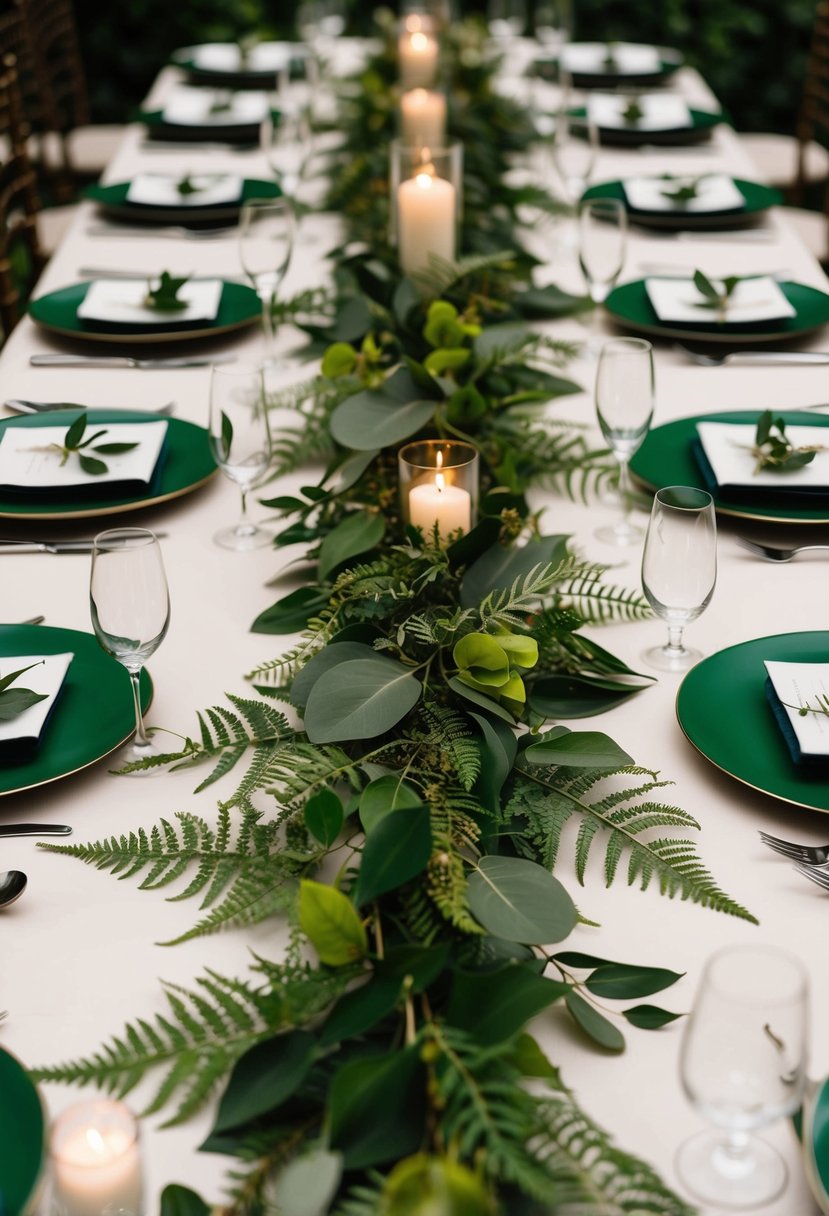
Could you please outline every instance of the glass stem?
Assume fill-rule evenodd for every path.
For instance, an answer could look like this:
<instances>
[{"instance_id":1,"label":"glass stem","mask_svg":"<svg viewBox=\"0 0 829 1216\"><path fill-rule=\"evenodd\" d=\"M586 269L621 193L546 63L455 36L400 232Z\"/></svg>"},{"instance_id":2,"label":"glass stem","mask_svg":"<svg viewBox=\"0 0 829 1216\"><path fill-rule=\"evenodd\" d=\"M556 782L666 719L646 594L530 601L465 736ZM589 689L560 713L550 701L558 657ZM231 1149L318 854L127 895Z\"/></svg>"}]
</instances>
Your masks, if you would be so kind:
<instances>
[{"instance_id":1,"label":"glass stem","mask_svg":"<svg viewBox=\"0 0 829 1216\"><path fill-rule=\"evenodd\" d=\"M140 687L140 679L141 669L136 671L130 670L129 674L133 696L135 716L135 745L139 747L147 747L151 744L145 728L141 708Z\"/></svg>"},{"instance_id":2,"label":"glass stem","mask_svg":"<svg viewBox=\"0 0 829 1216\"><path fill-rule=\"evenodd\" d=\"M675 655L684 653L683 640L684 625L668 625L668 642L666 648L668 652Z\"/></svg>"},{"instance_id":3,"label":"glass stem","mask_svg":"<svg viewBox=\"0 0 829 1216\"><path fill-rule=\"evenodd\" d=\"M628 462L627 457L617 457L619 468L619 492L622 510L622 525L627 527L632 508L632 489L630 481Z\"/></svg>"},{"instance_id":4,"label":"glass stem","mask_svg":"<svg viewBox=\"0 0 829 1216\"><path fill-rule=\"evenodd\" d=\"M240 520L236 528L237 535L249 535L257 529L250 522L247 515L247 489L241 488L241 513Z\"/></svg>"},{"instance_id":5,"label":"glass stem","mask_svg":"<svg viewBox=\"0 0 829 1216\"><path fill-rule=\"evenodd\" d=\"M272 312L275 297L274 293L266 293L261 296L263 329L265 340L265 362L272 363L275 358L275 331Z\"/></svg>"}]
</instances>

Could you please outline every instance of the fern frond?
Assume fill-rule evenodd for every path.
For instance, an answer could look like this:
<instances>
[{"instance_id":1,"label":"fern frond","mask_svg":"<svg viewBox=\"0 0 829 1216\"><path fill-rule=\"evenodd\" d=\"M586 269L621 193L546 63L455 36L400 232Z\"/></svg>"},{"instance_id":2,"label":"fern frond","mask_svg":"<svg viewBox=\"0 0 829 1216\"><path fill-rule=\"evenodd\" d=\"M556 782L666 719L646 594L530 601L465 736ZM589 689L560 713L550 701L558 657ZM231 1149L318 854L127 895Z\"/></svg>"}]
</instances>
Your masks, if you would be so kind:
<instances>
[{"instance_id":1,"label":"fern frond","mask_svg":"<svg viewBox=\"0 0 829 1216\"><path fill-rule=\"evenodd\" d=\"M525 626L524 616L537 606L542 597L564 580L569 580L577 576L584 564L568 554L561 562L539 563L524 575L515 579L509 588L497 589L489 593L480 605L480 615L483 622L489 621L507 626Z\"/></svg>"},{"instance_id":2,"label":"fern frond","mask_svg":"<svg viewBox=\"0 0 829 1216\"><path fill-rule=\"evenodd\" d=\"M297 867L286 864L281 855L277 854L267 859L258 859L248 864L238 876L222 902L216 905L189 930L172 939L158 944L170 946L212 934L226 928L247 927L261 922L276 913L289 911L294 905L298 886ZM316 864L316 859L309 856L309 862Z\"/></svg>"},{"instance_id":3,"label":"fern frond","mask_svg":"<svg viewBox=\"0 0 829 1216\"><path fill-rule=\"evenodd\" d=\"M471 790L481 772L481 755L477 740L466 717L457 711L432 703L424 703L421 707L421 717L427 729L426 745L444 753L442 765L456 782L467 792Z\"/></svg>"},{"instance_id":4,"label":"fern frond","mask_svg":"<svg viewBox=\"0 0 829 1216\"><path fill-rule=\"evenodd\" d=\"M428 269L412 276L427 298L439 298L467 278L490 270L507 268L515 261L515 254L511 251L506 250L493 253L467 256L456 261L449 261L433 253L429 255Z\"/></svg>"},{"instance_id":5,"label":"fern frond","mask_svg":"<svg viewBox=\"0 0 829 1216\"><path fill-rule=\"evenodd\" d=\"M565 575L558 590L566 606L580 614L585 622L591 624L600 624L612 621L634 621L653 618L653 610L639 591L619 587L601 582L600 577L605 567L586 564L584 570Z\"/></svg>"},{"instance_id":6,"label":"fern frond","mask_svg":"<svg viewBox=\"0 0 829 1216\"><path fill-rule=\"evenodd\" d=\"M283 685L289 683L303 666L327 643L338 627L337 613L330 613L326 611L310 621L299 643L277 658L261 663L247 673L245 677L248 681Z\"/></svg>"}]
</instances>

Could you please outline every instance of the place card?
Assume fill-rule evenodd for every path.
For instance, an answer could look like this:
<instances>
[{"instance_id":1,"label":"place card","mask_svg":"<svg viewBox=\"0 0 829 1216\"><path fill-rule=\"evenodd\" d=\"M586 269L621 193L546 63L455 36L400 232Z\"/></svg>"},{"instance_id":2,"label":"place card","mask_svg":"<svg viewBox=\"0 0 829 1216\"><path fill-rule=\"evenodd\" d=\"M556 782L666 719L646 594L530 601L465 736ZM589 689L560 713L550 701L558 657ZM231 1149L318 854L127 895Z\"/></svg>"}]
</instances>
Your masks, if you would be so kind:
<instances>
[{"instance_id":1,"label":"place card","mask_svg":"<svg viewBox=\"0 0 829 1216\"><path fill-rule=\"evenodd\" d=\"M187 58L197 69L224 73L237 73L246 72L275 74L288 68L292 60L306 56L305 48L298 44L272 41L257 43L243 56L241 46L233 43L209 43L187 48L176 55L177 59Z\"/></svg>"},{"instance_id":2,"label":"place card","mask_svg":"<svg viewBox=\"0 0 829 1216\"><path fill-rule=\"evenodd\" d=\"M144 302L151 282L155 285L156 277L149 275L147 281L113 280L100 279L92 281L84 299L77 309L77 317L83 321L116 325L158 327L214 321L217 316L223 289L223 281L218 279L189 280L181 288L177 296L188 304L185 309L174 311L159 310L147 307Z\"/></svg>"},{"instance_id":3,"label":"place card","mask_svg":"<svg viewBox=\"0 0 829 1216\"><path fill-rule=\"evenodd\" d=\"M632 123L623 116L632 99L629 95L594 93L587 100L588 117L601 129L625 130L643 132L670 131L690 128L692 124L690 110L682 97L672 93L652 93L637 95L635 99L644 115Z\"/></svg>"},{"instance_id":4,"label":"place card","mask_svg":"<svg viewBox=\"0 0 829 1216\"><path fill-rule=\"evenodd\" d=\"M12 762L25 760L36 750L63 686L67 672L74 656L71 652L51 655L17 655L0 657L0 677L4 677L17 670L34 665L16 680L11 687L27 688L46 697L7 722L0 722L0 762Z\"/></svg>"},{"instance_id":5,"label":"place card","mask_svg":"<svg viewBox=\"0 0 829 1216\"><path fill-rule=\"evenodd\" d=\"M84 439L102 429L106 433L96 442L105 443L135 443L136 447L122 454L106 454L100 457L107 464L107 472L95 475L85 473L74 453L62 466L60 452L49 449L51 444L63 445L68 426L5 426L0 439L0 491L7 493L28 493L47 490L73 491L81 488L126 486L135 487L136 492L148 489L165 442L168 424L165 420L130 423L99 423L88 421Z\"/></svg>"},{"instance_id":6,"label":"place card","mask_svg":"<svg viewBox=\"0 0 829 1216\"><path fill-rule=\"evenodd\" d=\"M809 712L801 716L799 707L819 705L819 698L829 696L829 663L790 662L765 660L765 666L768 676L766 691L776 719L795 763L818 761L825 763L829 760L829 717L821 713Z\"/></svg>"},{"instance_id":7,"label":"place card","mask_svg":"<svg viewBox=\"0 0 829 1216\"><path fill-rule=\"evenodd\" d=\"M187 175L187 180L192 190L181 193L178 188L183 176L145 173L137 175L130 183L126 195L126 201L135 204L165 207L205 207L239 202L242 196L243 178L236 174L197 174Z\"/></svg>"},{"instance_id":8,"label":"place card","mask_svg":"<svg viewBox=\"0 0 829 1216\"><path fill-rule=\"evenodd\" d=\"M247 126L261 124L269 110L268 94L258 91L231 92L179 86L170 97L161 114L162 120L166 125L193 126Z\"/></svg>"},{"instance_id":9,"label":"place card","mask_svg":"<svg viewBox=\"0 0 829 1216\"><path fill-rule=\"evenodd\" d=\"M730 297L724 314L718 310L704 307L705 298L690 278L646 278L645 283L646 293L659 320L663 322L703 326L707 328L777 321L796 316L796 312L776 281L769 276L759 276L740 280ZM714 288L719 288L721 282L713 278Z\"/></svg>"},{"instance_id":10,"label":"place card","mask_svg":"<svg viewBox=\"0 0 829 1216\"><path fill-rule=\"evenodd\" d=\"M600 43L571 43L562 49L559 60L561 69L572 75L625 75L638 76L658 74L662 67L658 48L648 45L621 42L612 44ZM610 55L612 63L607 63Z\"/></svg>"},{"instance_id":11,"label":"place card","mask_svg":"<svg viewBox=\"0 0 829 1216\"><path fill-rule=\"evenodd\" d=\"M667 179L660 177L636 177L625 179L622 183L626 199L631 208L641 212L715 213L744 210L746 200L730 176L723 174L707 174L700 177L689 176ZM665 192L679 190L682 186L696 183L696 196L683 202L665 196Z\"/></svg>"},{"instance_id":12,"label":"place card","mask_svg":"<svg viewBox=\"0 0 829 1216\"><path fill-rule=\"evenodd\" d=\"M756 423L733 423L699 422L696 429L703 459L702 468L707 464L714 485L721 491L759 490L789 493L829 492L829 450L817 453L813 461L801 468L788 471L761 470L754 472L757 462L751 451L756 433ZM794 446L829 445L829 428L807 426L787 425L785 434Z\"/></svg>"}]
</instances>

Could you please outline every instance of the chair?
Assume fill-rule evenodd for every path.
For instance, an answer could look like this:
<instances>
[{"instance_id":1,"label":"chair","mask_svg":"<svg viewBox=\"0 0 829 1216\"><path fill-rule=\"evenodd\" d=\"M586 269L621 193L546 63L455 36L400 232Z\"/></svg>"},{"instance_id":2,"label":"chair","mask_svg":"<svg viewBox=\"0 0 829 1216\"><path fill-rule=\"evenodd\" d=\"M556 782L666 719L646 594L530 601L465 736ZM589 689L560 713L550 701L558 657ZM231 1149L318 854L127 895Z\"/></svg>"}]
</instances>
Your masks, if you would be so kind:
<instances>
[{"instance_id":1,"label":"chair","mask_svg":"<svg viewBox=\"0 0 829 1216\"><path fill-rule=\"evenodd\" d=\"M21 315L21 299L33 286L46 260L40 245L38 222L39 203L36 188L36 178L26 151L29 128L22 115L15 56L7 54L0 65L0 136L7 150L0 172L0 321L5 337L11 332Z\"/></svg>"}]
</instances>

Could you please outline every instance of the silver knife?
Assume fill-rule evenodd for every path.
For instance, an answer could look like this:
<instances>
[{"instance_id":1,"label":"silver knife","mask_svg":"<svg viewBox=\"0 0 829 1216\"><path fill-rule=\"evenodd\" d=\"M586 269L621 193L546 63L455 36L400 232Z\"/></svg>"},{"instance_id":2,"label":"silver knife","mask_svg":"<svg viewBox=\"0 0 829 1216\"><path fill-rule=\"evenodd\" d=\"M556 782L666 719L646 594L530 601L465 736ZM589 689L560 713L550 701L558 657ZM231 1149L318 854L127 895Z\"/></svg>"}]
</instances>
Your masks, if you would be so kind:
<instances>
[{"instance_id":1,"label":"silver knife","mask_svg":"<svg viewBox=\"0 0 829 1216\"><path fill-rule=\"evenodd\" d=\"M13 824L0 825L0 836L10 837L40 835L68 835L72 833L71 826L55 824L35 823L19 823Z\"/></svg>"},{"instance_id":2,"label":"silver knife","mask_svg":"<svg viewBox=\"0 0 829 1216\"><path fill-rule=\"evenodd\" d=\"M3 403L5 407L19 413L30 414L47 413L72 409L87 410L92 407L79 403L63 402L42 402L23 399L8 399ZM152 410L129 410L130 414L164 415L169 416L175 408L175 402L170 401Z\"/></svg>"},{"instance_id":3,"label":"silver knife","mask_svg":"<svg viewBox=\"0 0 829 1216\"><path fill-rule=\"evenodd\" d=\"M218 364L236 361L236 354L213 355L175 358L156 358L144 359L125 356L111 356L63 355L41 354L29 356L30 365L40 367L91 367L157 369L169 369L199 367L207 367Z\"/></svg>"},{"instance_id":4,"label":"silver knife","mask_svg":"<svg viewBox=\"0 0 829 1216\"><path fill-rule=\"evenodd\" d=\"M54 554L78 552L83 553L91 552L94 547L94 538L80 538L66 540L28 541L0 540L0 554L39 553L50 553ZM157 538L162 539L167 537L168 533L159 531L155 533Z\"/></svg>"}]
</instances>

